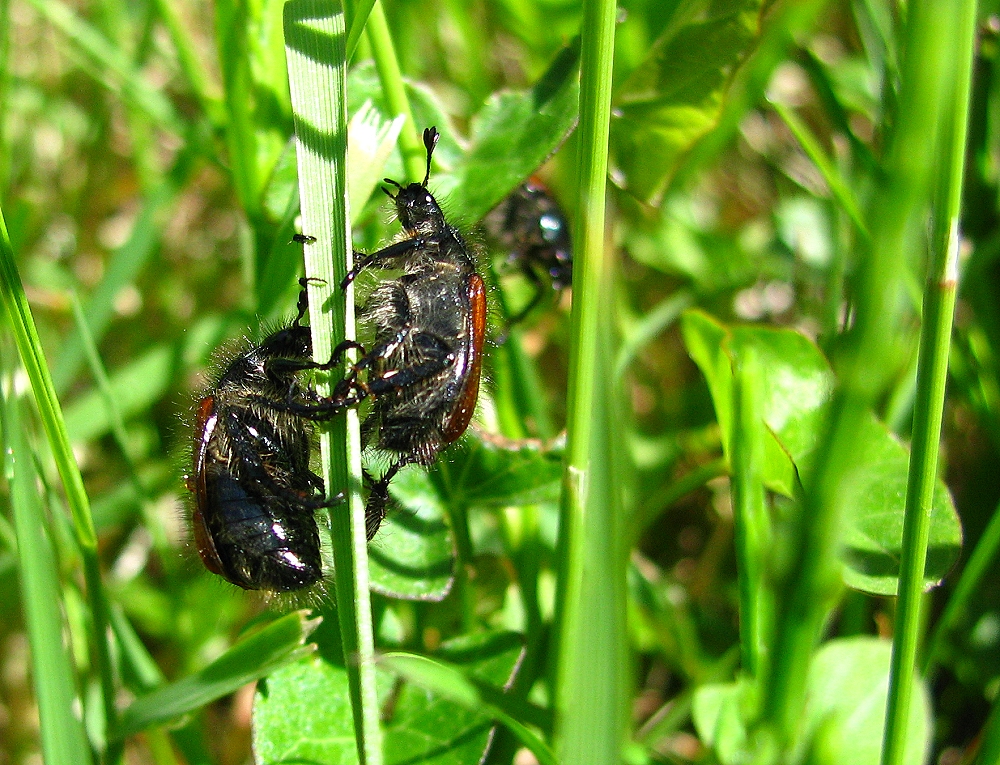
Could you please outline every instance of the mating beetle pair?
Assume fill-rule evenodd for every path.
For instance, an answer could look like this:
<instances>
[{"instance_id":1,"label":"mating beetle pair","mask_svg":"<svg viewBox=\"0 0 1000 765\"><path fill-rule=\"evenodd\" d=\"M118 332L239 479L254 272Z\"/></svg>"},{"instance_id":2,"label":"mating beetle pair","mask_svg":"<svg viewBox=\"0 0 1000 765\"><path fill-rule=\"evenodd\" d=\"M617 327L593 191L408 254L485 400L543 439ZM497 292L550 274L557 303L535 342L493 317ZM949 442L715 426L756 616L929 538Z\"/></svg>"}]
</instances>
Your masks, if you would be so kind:
<instances>
[{"instance_id":1,"label":"mating beetle pair","mask_svg":"<svg viewBox=\"0 0 1000 765\"><path fill-rule=\"evenodd\" d=\"M366 444L376 432L378 448L395 456L391 465L379 480L370 480L366 514L368 540L374 536L386 514L389 482L406 463L433 464L439 451L465 433L477 403L486 326L485 286L460 232L448 223L427 185L438 132L432 127L423 132L427 163L424 181L405 186L385 178L398 192L383 188L393 201L406 238L358 260L341 285L345 289L364 268L401 268L401 276L380 283L363 309L360 318L374 328L374 343L367 349L352 341L340 344L326 364L313 361L310 329L300 324L307 310L305 279L294 321L235 358L198 403L192 473L188 484L196 499L193 520L195 540L206 567L246 590L289 591L305 589L323 579L322 559L315 510L342 501L340 496L327 500L322 479L310 470L313 423L330 418L370 396L375 400L363 430ZM537 286L536 296L510 323L520 322L542 297L546 277L557 291L567 287L572 277L568 227L561 211L543 186L533 179L512 193L485 222L492 233L510 252L509 259ZM362 353L326 400L298 381L299 372L336 367L350 348ZM309 245L315 238L298 234L296 240Z\"/></svg>"},{"instance_id":2,"label":"mating beetle pair","mask_svg":"<svg viewBox=\"0 0 1000 765\"><path fill-rule=\"evenodd\" d=\"M423 182L405 186L387 179L398 191L390 195L407 238L360 259L342 283L345 288L365 267L401 268L403 274L376 287L360 317L374 327L376 337L368 350L353 342L340 345L328 363L313 362L310 330L300 324L306 310L304 287L295 321L234 359L198 404L190 488L195 496L194 527L196 544L207 568L243 588L276 591L300 590L321 581L323 573L315 511L340 499L326 500L322 479L309 469L313 423L330 418L371 395L375 402L365 426L367 436L377 432L377 447L394 455L394 462L382 477L372 483L366 508L368 538L373 537L385 515L389 482L401 467L412 462L429 466L440 450L464 434L476 407L486 323L485 287L459 231L448 224L434 196L427 190L432 155L440 134L432 127L423 132L428 168ZM322 399L297 379L301 371L332 368L352 346L362 352L329 399Z\"/></svg>"}]
</instances>

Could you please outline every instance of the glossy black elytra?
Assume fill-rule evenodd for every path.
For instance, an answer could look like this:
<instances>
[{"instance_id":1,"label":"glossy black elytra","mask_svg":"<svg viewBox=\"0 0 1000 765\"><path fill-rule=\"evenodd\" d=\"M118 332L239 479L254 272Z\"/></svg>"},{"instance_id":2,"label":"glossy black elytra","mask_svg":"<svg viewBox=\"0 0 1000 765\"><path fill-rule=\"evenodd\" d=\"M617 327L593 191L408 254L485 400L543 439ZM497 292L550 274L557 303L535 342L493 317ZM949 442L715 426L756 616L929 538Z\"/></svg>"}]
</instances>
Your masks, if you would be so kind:
<instances>
[{"instance_id":1,"label":"glossy black elytra","mask_svg":"<svg viewBox=\"0 0 1000 765\"><path fill-rule=\"evenodd\" d=\"M572 248L568 221L564 212L543 182L533 176L507 196L483 221L487 231L508 253L507 263L521 272L535 286L535 293L527 305L509 319L508 328L524 320L550 289L559 293L572 285Z\"/></svg>"},{"instance_id":2,"label":"glossy black elytra","mask_svg":"<svg viewBox=\"0 0 1000 765\"><path fill-rule=\"evenodd\" d=\"M198 404L194 430L193 471L187 483L195 498L193 525L196 544L206 568L245 589L278 592L302 590L323 578L319 535L314 514L317 509L341 501L325 499L323 480L310 470L313 421L333 417L344 405L321 399L297 380L297 372L331 366L313 362L310 329L300 324L306 310L305 279L295 320L287 327L273 333L232 360Z\"/></svg>"},{"instance_id":3,"label":"glossy black elytra","mask_svg":"<svg viewBox=\"0 0 1000 765\"><path fill-rule=\"evenodd\" d=\"M385 178L397 191L382 187L394 203L405 237L375 253L360 255L342 284L345 288L366 268L401 268L402 275L378 284L360 314L363 322L374 329L374 339L367 351L352 342L338 348L359 347L363 355L337 387L334 397L349 404L371 395L375 401L364 427L366 442L377 432L376 447L393 455L393 462L384 475L372 483L366 509L369 529L377 528L385 514L389 482L401 467L410 463L433 464L440 450L460 437L467 428L477 403L486 323L485 286L460 232L447 222L438 202L427 188L433 151L440 136L435 126L423 131L427 165L423 182L404 185Z\"/></svg>"}]
</instances>

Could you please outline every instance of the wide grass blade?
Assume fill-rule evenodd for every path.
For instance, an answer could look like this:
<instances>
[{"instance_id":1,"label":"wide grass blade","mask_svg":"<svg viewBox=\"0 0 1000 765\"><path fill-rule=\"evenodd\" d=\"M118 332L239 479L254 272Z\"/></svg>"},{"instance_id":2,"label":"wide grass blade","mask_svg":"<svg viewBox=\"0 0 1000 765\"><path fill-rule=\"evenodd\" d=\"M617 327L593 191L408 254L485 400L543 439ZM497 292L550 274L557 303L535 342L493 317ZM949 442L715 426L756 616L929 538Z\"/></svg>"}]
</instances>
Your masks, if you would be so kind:
<instances>
[{"instance_id":1,"label":"wide grass blade","mask_svg":"<svg viewBox=\"0 0 1000 765\"><path fill-rule=\"evenodd\" d=\"M345 171L347 126L345 30L342 4L320 0L294 0L285 6L284 21L291 96L295 125L303 232L316 239L306 247L306 275L317 280L309 285L314 358L329 359L334 346L346 337L353 338L353 287L347 290L346 303L340 285L346 275L351 252ZM337 612L349 682L359 759L367 765L376 765L382 761L380 710L377 697L364 506L359 493L361 482L361 443L357 412L349 411L346 418L335 418L321 433L320 442L323 455L323 476L329 497L341 490L348 491L348 507L336 507L331 514ZM329 380L319 380L319 395L330 395L333 390Z\"/></svg>"},{"instance_id":2,"label":"wide grass blade","mask_svg":"<svg viewBox=\"0 0 1000 765\"><path fill-rule=\"evenodd\" d=\"M626 524L622 517L616 477L618 468L613 424L616 420L611 327L614 263L605 228L606 185L616 4L607 0L589 0L584 3L579 141L579 190L576 205L575 257L567 423L567 453L560 521L559 574L555 636L556 657L554 698L556 711L555 750L561 762L577 764L618 762L621 756L627 711L625 616Z\"/></svg>"}]
</instances>

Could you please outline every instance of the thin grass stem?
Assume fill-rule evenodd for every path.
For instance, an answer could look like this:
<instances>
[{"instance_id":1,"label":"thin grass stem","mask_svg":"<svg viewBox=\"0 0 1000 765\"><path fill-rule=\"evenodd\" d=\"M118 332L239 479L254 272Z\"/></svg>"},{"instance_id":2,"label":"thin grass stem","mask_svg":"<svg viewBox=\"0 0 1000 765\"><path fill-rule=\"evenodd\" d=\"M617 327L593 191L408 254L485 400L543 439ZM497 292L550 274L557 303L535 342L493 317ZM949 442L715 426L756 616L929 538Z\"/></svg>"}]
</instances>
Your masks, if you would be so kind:
<instances>
[{"instance_id":1,"label":"thin grass stem","mask_svg":"<svg viewBox=\"0 0 1000 765\"><path fill-rule=\"evenodd\" d=\"M7 378L3 406L4 471L11 493L11 504L17 535L20 566L21 601L30 642L36 700L38 705L42 751L48 765L69 765L92 762L91 754L80 719L74 712L80 703L73 669L62 639L64 624L56 558L39 501L33 461L26 448L21 419L21 406Z\"/></svg>"},{"instance_id":2,"label":"thin grass stem","mask_svg":"<svg viewBox=\"0 0 1000 765\"><path fill-rule=\"evenodd\" d=\"M924 17L911 10L917 17L912 23L932 24L937 35L951 34L946 50L951 63L951 97L941 116L949 123L941 132L943 150L938 171L931 263L925 290L904 524L899 588L882 761L883 765L899 765L903 762L918 648L922 632L921 609L932 503L935 486L958 276L959 229L975 33L976 1L966 0L956 15L951 8L955 24L942 27L936 15L945 9L928 2Z\"/></svg>"},{"instance_id":3,"label":"thin grass stem","mask_svg":"<svg viewBox=\"0 0 1000 765\"><path fill-rule=\"evenodd\" d=\"M29 380L43 427L61 480L72 517L74 533L84 561L84 572L88 601L91 608L92 637L96 665L101 686L105 730L113 730L116 720L115 696L108 639L108 613L100 573L96 538L90 506L81 474L70 444L62 412L16 264L3 216L0 210L0 293L9 317L16 345Z\"/></svg>"},{"instance_id":4,"label":"thin grass stem","mask_svg":"<svg viewBox=\"0 0 1000 765\"><path fill-rule=\"evenodd\" d=\"M418 180L423 178L425 170L425 153L412 114L394 45L382 3L376 0L372 8L366 27L382 89L392 117L404 114L406 118L399 135L400 147L407 174L411 180Z\"/></svg>"}]
</instances>

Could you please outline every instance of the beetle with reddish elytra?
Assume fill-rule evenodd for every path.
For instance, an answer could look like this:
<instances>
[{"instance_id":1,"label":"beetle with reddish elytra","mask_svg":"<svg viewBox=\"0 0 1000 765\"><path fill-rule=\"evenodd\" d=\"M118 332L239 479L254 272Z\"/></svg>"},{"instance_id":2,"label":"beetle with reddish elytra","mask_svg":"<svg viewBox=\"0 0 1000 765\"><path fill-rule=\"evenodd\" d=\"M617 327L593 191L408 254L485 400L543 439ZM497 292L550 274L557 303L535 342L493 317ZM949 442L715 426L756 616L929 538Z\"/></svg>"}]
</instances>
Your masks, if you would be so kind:
<instances>
[{"instance_id":1,"label":"beetle with reddish elytra","mask_svg":"<svg viewBox=\"0 0 1000 765\"><path fill-rule=\"evenodd\" d=\"M393 462L381 478L371 482L366 509L368 524L376 527L385 516L389 483L401 467L411 463L431 465L444 447L458 439L466 431L477 404L487 316L484 283L460 231L448 223L437 201L427 188L433 152L440 136L435 126L423 130L427 169L423 181L403 185L389 178L384 181L397 189L382 188L393 201L405 237L376 252L360 256L342 284L345 289L365 268L401 268L401 276L380 282L359 314L361 321L374 329L374 339L367 350L356 342L341 343L330 362L334 364L348 348L357 348L362 355L335 389L334 399L349 405L371 396L374 404L363 429L366 442L377 433L376 447L393 455Z\"/></svg>"},{"instance_id":2,"label":"beetle with reddish elytra","mask_svg":"<svg viewBox=\"0 0 1000 765\"><path fill-rule=\"evenodd\" d=\"M315 516L316 510L339 503L343 497L326 498L322 479L310 470L313 422L331 418L346 407L333 399L322 399L297 379L300 372L332 366L313 362L310 328L300 323L307 309L306 279L302 281L295 321L234 357L198 403L194 427L193 470L187 481L195 501L192 521L196 545L206 568L244 589L283 592L307 589L323 579L321 547Z\"/></svg>"},{"instance_id":3,"label":"beetle with reddish elytra","mask_svg":"<svg viewBox=\"0 0 1000 765\"><path fill-rule=\"evenodd\" d=\"M344 289L367 267L402 268L403 274L376 287L361 313L362 321L374 326L375 338L368 351L354 340L339 344L328 363L313 362L310 329L301 325L307 306L304 279L295 321L234 359L199 404L195 426L194 471L188 483L196 501L193 523L199 552L208 569L247 589L287 591L307 588L322 579L321 551L314 512L341 500L325 498L322 480L310 470L312 422L327 419L371 396L375 403L365 423L366 443L377 429L377 448L396 455L393 463L379 480L371 480L366 510L367 536L371 540L385 516L390 481L406 463L432 464L440 450L461 436L470 422L478 396L486 321L485 287L461 234L447 222L436 200L427 189L432 155L440 134L431 127L423 134L428 166L423 182L405 186L386 178L399 191L392 198L406 238L360 259L341 284ZM333 368L352 347L362 353L328 399L322 399L298 380L298 372Z\"/></svg>"}]
</instances>

